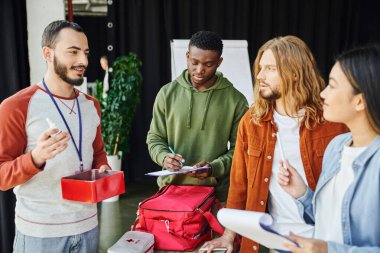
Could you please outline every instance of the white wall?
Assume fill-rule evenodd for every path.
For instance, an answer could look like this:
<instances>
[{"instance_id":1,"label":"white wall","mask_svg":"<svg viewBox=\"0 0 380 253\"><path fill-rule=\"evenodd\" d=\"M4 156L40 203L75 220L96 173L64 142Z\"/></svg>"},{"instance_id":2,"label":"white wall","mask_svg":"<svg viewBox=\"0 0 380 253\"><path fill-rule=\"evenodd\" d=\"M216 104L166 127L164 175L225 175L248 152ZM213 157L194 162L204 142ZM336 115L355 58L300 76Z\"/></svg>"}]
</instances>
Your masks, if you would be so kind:
<instances>
[{"instance_id":1,"label":"white wall","mask_svg":"<svg viewBox=\"0 0 380 253\"><path fill-rule=\"evenodd\" d=\"M41 81L46 71L46 64L44 60L42 55L41 44L41 39L44 28L51 22L55 20L60 20L65 19L64 0L26 0L27 16L28 42L28 48L30 71L30 77L31 85Z\"/></svg>"}]
</instances>

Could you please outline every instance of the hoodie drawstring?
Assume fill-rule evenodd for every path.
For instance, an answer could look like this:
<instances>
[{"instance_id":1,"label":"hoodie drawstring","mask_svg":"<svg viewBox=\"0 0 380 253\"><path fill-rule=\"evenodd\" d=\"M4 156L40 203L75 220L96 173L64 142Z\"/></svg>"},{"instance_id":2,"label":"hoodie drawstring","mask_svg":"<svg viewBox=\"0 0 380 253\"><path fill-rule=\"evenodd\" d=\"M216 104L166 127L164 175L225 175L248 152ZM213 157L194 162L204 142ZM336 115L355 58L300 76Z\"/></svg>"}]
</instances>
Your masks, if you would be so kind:
<instances>
[{"instance_id":1,"label":"hoodie drawstring","mask_svg":"<svg viewBox=\"0 0 380 253\"><path fill-rule=\"evenodd\" d=\"M187 128L191 128L191 117L192 113L193 101L193 92L194 91L190 90L190 102L188 110L187 124Z\"/></svg>"},{"instance_id":2,"label":"hoodie drawstring","mask_svg":"<svg viewBox=\"0 0 380 253\"><path fill-rule=\"evenodd\" d=\"M205 120L206 122L206 117L209 106L209 105L211 98L212 94L214 90L210 90L208 93L206 100L206 104L205 107L202 121L201 130L204 130Z\"/></svg>"}]
</instances>

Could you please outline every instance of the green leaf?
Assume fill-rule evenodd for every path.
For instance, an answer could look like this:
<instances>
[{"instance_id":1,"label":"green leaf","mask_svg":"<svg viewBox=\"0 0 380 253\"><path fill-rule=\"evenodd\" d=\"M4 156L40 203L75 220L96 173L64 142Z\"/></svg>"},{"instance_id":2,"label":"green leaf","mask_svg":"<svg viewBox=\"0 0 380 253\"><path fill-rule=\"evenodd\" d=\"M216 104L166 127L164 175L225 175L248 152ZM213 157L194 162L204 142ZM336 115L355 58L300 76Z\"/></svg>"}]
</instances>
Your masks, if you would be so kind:
<instances>
[{"instance_id":1,"label":"green leaf","mask_svg":"<svg viewBox=\"0 0 380 253\"><path fill-rule=\"evenodd\" d=\"M116 146L117 146L116 152L121 151L125 154L128 152L129 148L128 141L136 109L137 106L140 100L140 92L142 80L142 76L139 68L142 64L135 54L131 53L127 56L121 56L116 59L112 65L113 71L111 74L111 86L106 97L97 97L101 105L102 113L102 120L101 124L102 130L102 136L104 141L107 154L113 154ZM99 91L104 88L99 86ZM96 91L98 91L98 86L96 86Z\"/></svg>"}]
</instances>

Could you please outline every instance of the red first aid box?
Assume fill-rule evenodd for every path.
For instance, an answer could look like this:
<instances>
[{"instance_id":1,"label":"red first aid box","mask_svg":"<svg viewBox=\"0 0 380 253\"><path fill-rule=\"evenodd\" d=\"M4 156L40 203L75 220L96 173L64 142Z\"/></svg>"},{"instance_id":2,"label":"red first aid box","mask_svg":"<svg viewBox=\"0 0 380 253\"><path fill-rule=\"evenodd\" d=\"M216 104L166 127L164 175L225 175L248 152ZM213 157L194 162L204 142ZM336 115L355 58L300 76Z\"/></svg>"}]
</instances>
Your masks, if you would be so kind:
<instances>
[{"instance_id":1,"label":"red first aid box","mask_svg":"<svg viewBox=\"0 0 380 253\"><path fill-rule=\"evenodd\" d=\"M124 174L122 171L113 171L109 170L103 173L99 173L99 171L94 169L70 176L61 178L61 183L62 195L63 199L74 201L90 203L96 203L108 198L125 193Z\"/></svg>"}]
</instances>

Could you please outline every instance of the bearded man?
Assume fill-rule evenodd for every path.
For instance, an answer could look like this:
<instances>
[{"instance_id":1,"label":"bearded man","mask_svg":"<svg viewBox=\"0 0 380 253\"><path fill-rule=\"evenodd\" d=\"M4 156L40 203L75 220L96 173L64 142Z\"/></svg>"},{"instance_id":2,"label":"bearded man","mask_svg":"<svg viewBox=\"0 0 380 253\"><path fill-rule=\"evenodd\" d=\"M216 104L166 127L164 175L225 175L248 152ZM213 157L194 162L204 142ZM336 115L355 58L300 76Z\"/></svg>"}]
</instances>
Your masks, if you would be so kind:
<instances>
[{"instance_id":1,"label":"bearded man","mask_svg":"<svg viewBox=\"0 0 380 253\"><path fill-rule=\"evenodd\" d=\"M45 29L42 36L42 54L47 63L47 70L41 82L24 89L3 101L0 107L0 191L13 188L17 199L15 213L16 232L13 253L46 252L98 252L98 224L96 204L89 204L62 200L60 181L61 178L83 170L98 169L102 171L109 169L100 130L100 105L94 98L82 93L73 87L82 84L85 71L87 67L89 50L87 38L82 29L78 24L62 20L51 22Z\"/></svg>"}]
</instances>

